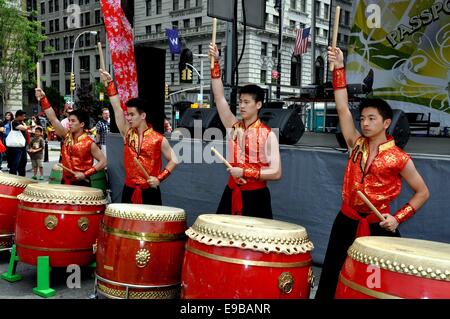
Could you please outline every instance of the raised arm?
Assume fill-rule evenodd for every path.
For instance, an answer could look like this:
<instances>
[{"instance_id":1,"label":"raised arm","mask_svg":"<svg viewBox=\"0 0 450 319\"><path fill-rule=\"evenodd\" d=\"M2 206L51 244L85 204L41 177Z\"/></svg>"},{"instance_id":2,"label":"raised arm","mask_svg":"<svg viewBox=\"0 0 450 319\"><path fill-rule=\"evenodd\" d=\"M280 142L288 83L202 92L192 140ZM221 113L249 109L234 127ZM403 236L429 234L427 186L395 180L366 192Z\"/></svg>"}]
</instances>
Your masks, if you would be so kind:
<instances>
[{"instance_id":1,"label":"raised arm","mask_svg":"<svg viewBox=\"0 0 450 319\"><path fill-rule=\"evenodd\" d=\"M231 111L228 103L225 98L223 84L221 78L220 72L219 53L216 45L210 43L209 48L209 56L215 59L214 65L214 69L211 70L211 83L215 101L220 118L225 128L231 128L238 120Z\"/></svg>"},{"instance_id":2,"label":"raised arm","mask_svg":"<svg viewBox=\"0 0 450 319\"><path fill-rule=\"evenodd\" d=\"M360 134L354 124L353 118L348 106L348 93L347 93L343 53L338 47L333 51L331 47L328 47L328 60L330 63L334 63L333 80L333 85L336 107L339 118L339 123L344 137L349 148L352 148Z\"/></svg>"},{"instance_id":3,"label":"raised arm","mask_svg":"<svg viewBox=\"0 0 450 319\"><path fill-rule=\"evenodd\" d=\"M61 123L57 117L46 96L44 91L40 88L36 88L35 91L35 95L40 104L42 109L45 113L49 121L50 121L54 128L56 133L59 137L65 137L68 132L68 131Z\"/></svg>"},{"instance_id":4,"label":"raised arm","mask_svg":"<svg viewBox=\"0 0 450 319\"><path fill-rule=\"evenodd\" d=\"M102 82L107 82L106 92L112 105L117 126L122 136L124 136L129 128L128 122L127 122L123 111L121 105L120 99L118 93L111 75L107 72L105 70L99 69L100 74Z\"/></svg>"}]
</instances>

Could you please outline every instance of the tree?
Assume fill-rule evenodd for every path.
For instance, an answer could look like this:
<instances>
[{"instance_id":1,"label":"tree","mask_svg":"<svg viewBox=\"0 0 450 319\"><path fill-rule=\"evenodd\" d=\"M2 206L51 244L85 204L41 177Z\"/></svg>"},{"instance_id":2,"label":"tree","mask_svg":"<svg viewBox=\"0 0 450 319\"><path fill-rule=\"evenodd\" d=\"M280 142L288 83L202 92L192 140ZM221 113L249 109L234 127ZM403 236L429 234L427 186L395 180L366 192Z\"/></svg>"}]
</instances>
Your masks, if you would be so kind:
<instances>
[{"instance_id":1,"label":"tree","mask_svg":"<svg viewBox=\"0 0 450 319\"><path fill-rule=\"evenodd\" d=\"M23 74L27 72L34 72L36 68L35 61L43 57L39 52L38 47L40 42L47 38L41 33L41 23L28 18L27 13L20 10L20 8L15 7L5 0L0 0L0 81L2 84L0 87L0 94L5 107L11 90L16 86L21 83ZM37 14L33 12L29 15L33 16Z\"/></svg>"},{"instance_id":2,"label":"tree","mask_svg":"<svg viewBox=\"0 0 450 319\"><path fill-rule=\"evenodd\" d=\"M65 102L64 97L60 94L58 90L52 87L45 87L43 89L50 103L54 109L57 115L58 116L63 113L64 106Z\"/></svg>"},{"instance_id":3,"label":"tree","mask_svg":"<svg viewBox=\"0 0 450 319\"><path fill-rule=\"evenodd\" d=\"M86 112L93 118L97 121L101 114L103 108L109 108L110 104L109 100L106 95L106 91L105 87L103 83L96 82L91 84L88 86L82 86L78 87L76 93L78 100L76 103L76 107ZM104 101L100 101L100 93L103 93Z\"/></svg>"}]
</instances>

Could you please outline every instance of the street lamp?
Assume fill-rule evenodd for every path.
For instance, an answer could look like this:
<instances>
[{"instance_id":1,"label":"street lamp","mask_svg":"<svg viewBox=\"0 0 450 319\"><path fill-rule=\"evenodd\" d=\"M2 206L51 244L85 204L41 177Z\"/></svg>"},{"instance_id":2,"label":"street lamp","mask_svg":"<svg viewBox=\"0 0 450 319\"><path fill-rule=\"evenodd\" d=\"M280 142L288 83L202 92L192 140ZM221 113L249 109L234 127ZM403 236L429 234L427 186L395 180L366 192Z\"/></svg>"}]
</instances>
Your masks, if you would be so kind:
<instances>
[{"instance_id":1,"label":"street lamp","mask_svg":"<svg viewBox=\"0 0 450 319\"><path fill-rule=\"evenodd\" d=\"M202 108L203 104L203 79L204 81L203 74L203 59L200 60L201 64L201 67L200 65L201 72L200 72L192 65L188 63L185 64L189 66L197 73L200 79L200 100L199 107ZM194 56L201 57L208 57L208 55L206 54L194 54Z\"/></svg>"},{"instance_id":2,"label":"street lamp","mask_svg":"<svg viewBox=\"0 0 450 319\"><path fill-rule=\"evenodd\" d=\"M97 31L83 31L75 38L72 50L71 65L71 102L73 106L74 102L73 93L75 88L74 69L74 53L77 41L81 35L86 34L84 33L89 33L92 35L96 35L97 33ZM72 80L73 82L73 87L72 84Z\"/></svg>"}]
</instances>

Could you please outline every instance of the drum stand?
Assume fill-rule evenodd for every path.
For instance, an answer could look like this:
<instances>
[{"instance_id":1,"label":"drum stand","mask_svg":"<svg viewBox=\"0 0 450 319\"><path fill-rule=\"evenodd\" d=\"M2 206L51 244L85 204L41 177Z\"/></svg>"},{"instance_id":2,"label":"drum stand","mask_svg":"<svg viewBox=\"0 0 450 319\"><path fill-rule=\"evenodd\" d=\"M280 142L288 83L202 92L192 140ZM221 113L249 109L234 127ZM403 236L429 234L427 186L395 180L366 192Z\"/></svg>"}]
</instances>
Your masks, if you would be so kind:
<instances>
[{"instance_id":1,"label":"drum stand","mask_svg":"<svg viewBox=\"0 0 450 319\"><path fill-rule=\"evenodd\" d=\"M56 292L54 289L50 288L50 273L51 269L49 260L49 256L39 256L37 259L37 287L33 288L33 293L37 295L42 297L47 298L55 296ZM16 245L13 245L11 251L11 256L8 268L8 271L0 276L2 279L12 283L21 280L23 276L16 274L16 268L19 261L19 257L16 253Z\"/></svg>"}]
</instances>

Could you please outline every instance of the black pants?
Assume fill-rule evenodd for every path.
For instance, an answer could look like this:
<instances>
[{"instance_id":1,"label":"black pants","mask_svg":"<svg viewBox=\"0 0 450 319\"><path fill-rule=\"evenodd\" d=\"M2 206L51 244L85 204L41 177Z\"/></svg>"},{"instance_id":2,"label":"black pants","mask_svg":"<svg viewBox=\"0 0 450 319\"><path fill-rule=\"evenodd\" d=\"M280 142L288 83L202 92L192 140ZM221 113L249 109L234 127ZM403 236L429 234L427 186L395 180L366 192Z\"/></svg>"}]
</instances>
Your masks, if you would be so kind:
<instances>
[{"instance_id":1,"label":"black pants","mask_svg":"<svg viewBox=\"0 0 450 319\"><path fill-rule=\"evenodd\" d=\"M241 191L242 195L242 202L243 204L242 215L247 216L258 217L263 218L272 219L271 197L269 189L266 187L261 189L250 191ZM216 212L218 214L231 214L232 210L232 192L231 188L227 185L224 191L220 202Z\"/></svg>"},{"instance_id":2,"label":"black pants","mask_svg":"<svg viewBox=\"0 0 450 319\"><path fill-rule=\"evenodd\" d=\"M315 299L326 300L334 299L336 289L338 282L339 274L347 256L347 251L354 242L358 225L358 221L352 219L339 212L333 224L321 274L318 288ZM378 223L370 223L370 228L371 236L379 236L400 237L400 234L397 229L395 233L391 232L380 227Z\"/></svg>"},{"instance_id":3,"label":"black pants","mask_svg":"<svg viewBox=\"0 0 450 319\"><path fill-rule=\"evenodd\" d=\"M143 204L154 205L162 205L162 202L160 189L158 186L156 189L151 187L147 189L142 189L142 200ZM134 191L134 188L129 187L125 185L124 186L122 194L122 203L132 203L131 199Z\"/></svg>"},{"instance_id":4,"label":"black pants","mask_svg":"<svg viewBox=\"0 0 450 319\"><path fill-rule=\"evenodd\" d=\"M26 147L8 147L7 149L9 168L9 173L15 175L25 176L26 175L26 171L27 157Z\"/></svg>"}]
</instances>

